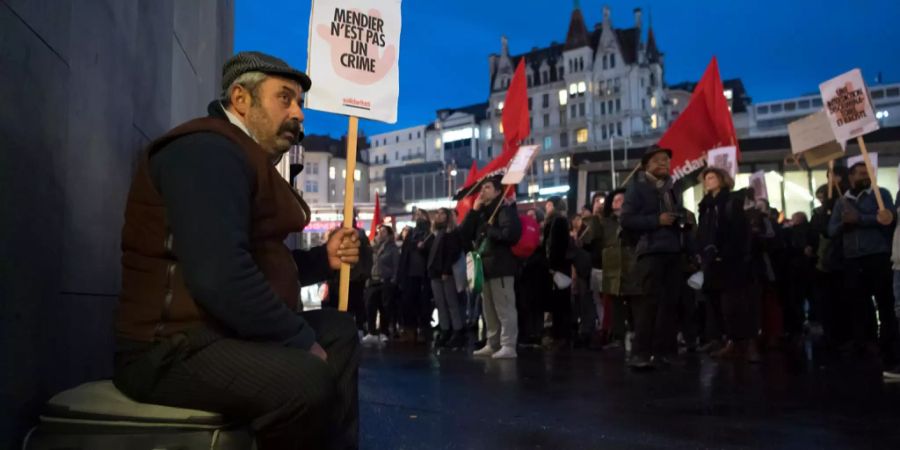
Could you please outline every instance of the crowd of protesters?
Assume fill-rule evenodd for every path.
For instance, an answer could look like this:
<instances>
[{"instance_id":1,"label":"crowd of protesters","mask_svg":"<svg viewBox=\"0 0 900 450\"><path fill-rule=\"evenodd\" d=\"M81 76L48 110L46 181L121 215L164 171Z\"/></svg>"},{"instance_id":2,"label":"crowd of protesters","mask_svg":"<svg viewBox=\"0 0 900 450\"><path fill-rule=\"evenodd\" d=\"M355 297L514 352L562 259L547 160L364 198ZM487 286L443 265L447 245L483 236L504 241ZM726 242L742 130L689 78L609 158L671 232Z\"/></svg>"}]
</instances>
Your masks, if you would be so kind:
<instances>
[{"instance_id":1,"label":"crowd of protesters","mask_svg":"<svg viewBox=\"0 0 900 450\"><path fill-rule=\"evenodd\" d=\"M885 377L900 377L900 300L900 229L891 193L880 188L885 208L880 210L864 164L833 170L830 185L822 186L815 192L819 205L809 218L802 211L785 218L749 188L737 190L729 172L710 166L698 177L705 193L694 214L685 207L670 175L671 151L652 146L643 156L640 168L623 188L593 195L590 204L570 216L565 199L554 197L524 213L541 226L540 244L529 257L517 257L512 250L522 235L522 219L514 202L504 198L499 177L485 179L471 211L459 222L452 210L415 211L415 226L396 234L390 226L381 226L370 252L371 264L361 263L351 278L350 311L356 314L365 345L382 345L389 341L407 344L427 344L436 349L473 349L473 357L517 358L517 349L532 347L553 351L581 348L601 350L624 349L628 366L638 371L680 362L686 353L701 353L723 361L760 362L767 351L801 351L813 340L832 353L848 358L858 354L881 357ZM479 294L473 293L466 271L466 253L479 254L484 274ZM439 319L431 325L435 308Z\"/></svg>"}]
</instances>

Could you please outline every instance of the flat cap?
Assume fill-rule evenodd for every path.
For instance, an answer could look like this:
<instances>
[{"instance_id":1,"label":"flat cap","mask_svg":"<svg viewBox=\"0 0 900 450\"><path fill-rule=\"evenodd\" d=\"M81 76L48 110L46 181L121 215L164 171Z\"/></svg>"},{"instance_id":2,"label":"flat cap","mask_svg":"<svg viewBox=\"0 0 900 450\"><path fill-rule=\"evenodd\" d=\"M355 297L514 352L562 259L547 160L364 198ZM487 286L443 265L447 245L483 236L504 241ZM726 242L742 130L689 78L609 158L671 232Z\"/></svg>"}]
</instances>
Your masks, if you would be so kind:
<instances>
[{"instance_id":1,"label":"flat cap","mask_svg":"<svg viewBox=\"0 0 900 450\"><path fill-rule=\"evenodd\" d=\"M291 67L284 61L276 57L259 52L253 51L247 51L238 53L225 62L222 71L222 89L223 95L227 94L227 91L233 82L244 73L253 72L261 72L266 74L280 76L297 81L300 85L304 92L308 92L311 86L311 80L305 73Z\"/></svg>"},{"instance_id":2,"label":"flat cap","mask_svg":"<svg viewBox=\"0 0 900 450\"><path fill-rule=\"evenodd\" d=\"M641 161L641 165L645 167L653 156L658 153L663 153L667 154L670 159L673 155L673 153L670 149L662 148L656 145L650 145L642 156Z\"/></svg>"}]
</instances>

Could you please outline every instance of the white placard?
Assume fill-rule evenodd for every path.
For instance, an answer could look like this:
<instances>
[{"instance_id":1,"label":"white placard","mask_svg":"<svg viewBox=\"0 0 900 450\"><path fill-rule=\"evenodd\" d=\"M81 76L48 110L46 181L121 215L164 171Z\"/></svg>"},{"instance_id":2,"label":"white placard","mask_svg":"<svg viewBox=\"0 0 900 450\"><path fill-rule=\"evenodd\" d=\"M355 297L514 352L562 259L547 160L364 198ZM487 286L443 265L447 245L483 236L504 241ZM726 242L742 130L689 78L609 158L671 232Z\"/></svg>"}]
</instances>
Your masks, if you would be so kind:
<instances>
[{"instance_id":1,"label":"white placard","mask_svg":"<svg viewBox=\"0 0 900 450\"><path fill-rule=\"evenodd\" d=\"M862 155L856 155L858 156L848 157L846 162L847 168L849 168L858 163L864 163L864 159ZM877 176L878 164L878 153L869 152L869 156L872 166L873 171Z\"/></svg>"},{"instance_id":2,"label":"white placard","mask_svg":"<svg viewBox=\"0 0 900 450\"><path fill-rule=\"evenodd\" d=\"M507 167L506 173L501 181L502 185L514 185L519 183L523 180L539 150L539 146L535 145L526 145L519 148Z\"/></svg>"},{"instance_id":3,"label":"white placard","mask_svg":"<svg viewBox=\"0 0 900 450\"><path fill-rule=\"evenodd\" d=\"M826 113L824 109L788 124L788 131L793 155L803 155L810 167L814 167L841 157L844 153L843 147L835 141L834 133Z\"/></svg>"},{"instance_id":4,"label":"white placard","mask_svg":"<svg viewBox=\"0 0 900 450\"><path fill-rule=\"evenodd\" d=\"M396 123L399 91L399 65L401 22L401 0L313 0L310 18L307 71L312 81L312 87L306 98L306 106L311 109L365 118L390 123Z\"/></svg>"},{"instance_id":5,"label":"white placard","mask_svg":"<svg viewBox=\"0 0 900 450\"><path fill-rule=\"evenodd\" d=\"M735 179L737 174L737 167L736 146L728 146L726 147L721 147L710 150L707 154L707 165L711 167L717 167L723 169L728 172L733 179Z\"/></svg>"},{"instance_id":6,"label":"white placard","mask_svg":"<svg viewBox=\"0 0 900 450\"><path fill-rule=\"evenodd\" d=\"M846 148L846 142L851 139L877 130L879 126L860 69L854 69L841 75L820 84L820 90L825 110L837 142Z\"/></svg>"},{"instance_id":7,"label":"white placard","mask_svg":"<svg viewBox=\"0 0 900 450\"><path fill-rule=\"evenodd\" d=\"M765 171L758 171L750 175L749 183L749 187L753 188L755 199L764 199L768 200L768 196L765 175Z\"/></svg>"}]
</instances>

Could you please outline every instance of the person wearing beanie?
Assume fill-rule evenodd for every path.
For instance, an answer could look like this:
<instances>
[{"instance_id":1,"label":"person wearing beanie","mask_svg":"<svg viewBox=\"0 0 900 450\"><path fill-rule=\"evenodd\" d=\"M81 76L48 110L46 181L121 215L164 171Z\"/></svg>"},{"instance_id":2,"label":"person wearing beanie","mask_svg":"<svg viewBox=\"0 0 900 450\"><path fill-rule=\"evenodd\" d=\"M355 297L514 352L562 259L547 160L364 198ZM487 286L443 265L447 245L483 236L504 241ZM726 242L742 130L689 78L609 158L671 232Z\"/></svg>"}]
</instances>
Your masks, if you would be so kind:
<instances>
[{"instance_id":1,"label":"person wearing beanie","mask_svg":"<svg viewBox=\"0 0 900 450\"><path fill-rule=\"evenodd\" d=\"M335 230L323 246L291 251L283 244L288 234L302 230L311 220L310 208L275 169L274 164L303 138L303 95L312 87L309 77L278 58L258 52L240 52L225 63L222 73L222 95L208 105L209 116L185 122L151 143L141 156L128 194L122 238L122 288L117 310L114 385L126 395L139 402L219 412L234 420L251 424L259 450L358 448L358 393L359 340L353 318L334 309L297 313L300 286L323 281L343 263L356 264L359 254L359 237L356 229Z\"/></svg>"},{"instance_id":2,"label":"person wearing beanie","mask_svg":"<svg viewBox=\"0 0 900 450\"><path fill-rule=\"evenodd\" d=\"M671 151L654 145L648 148L641 159L641 169L627 187L620 217L623 234L634 244L637 259L636 270L640 280L642 295L634 299L632 306L635 322L635 333L629 365L637 370L652 368L654 362L669 363L677 354L677 312L682 280L682 255L685 250L685 230L688 225L679 194L675 190L670 173Z\"/></svg>"}]
</instances>

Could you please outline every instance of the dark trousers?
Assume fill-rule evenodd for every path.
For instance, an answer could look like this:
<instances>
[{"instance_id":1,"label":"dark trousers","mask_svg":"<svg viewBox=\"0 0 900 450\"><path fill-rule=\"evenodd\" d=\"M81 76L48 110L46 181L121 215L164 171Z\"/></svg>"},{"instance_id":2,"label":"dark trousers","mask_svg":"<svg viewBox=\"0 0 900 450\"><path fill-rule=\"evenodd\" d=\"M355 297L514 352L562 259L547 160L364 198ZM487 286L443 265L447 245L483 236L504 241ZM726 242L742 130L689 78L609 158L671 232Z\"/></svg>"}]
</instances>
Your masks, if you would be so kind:
<instances>
[{"instance_id":1,"label":"dark trousers","mask_svg":"<svg viewBox=\"0 0 900 450\"><path fill-rule=\"evenodd\" d=\"M705 336L708 341L718 340L722 340L724 334L724 321L722 307L722 290L711 290L709 291L704 291L705 304L706 312L704 322L704 330Z\"/></svg>"},{"instance_id":2,"label":"dark trousers","mask_svg":"<svg viewBox=\"0 0 900 450\"><path fill-rule=\"evenodd\" d=\"M849 322L843 312L841 306L846 303L843 299L844 295L844 272L824 272L816 269L813 276L813 294L817 308L817 314L823 328L825 342L830 346L835 347L849 340Z\"/></svg>"},{"instance_id":3,"label":"dark trousers","mask_svg":"<svg viewBox=\"0 0 900 450\"><path fill-rule=\"evenodd\" d=\"M177 335L157 343L148 349L135 352L121 352L116 355L115 385L129 397L142 402L218 412L231 419L249 421L255 431L259 450L322 449L345 449L358 447L358 403L357 382L360 354L356 325L350 317L330 309L301 313L317 335L317 340L327 353L327 363L308 351L283 346L279 343L249 341L227 337L205 328Z\"/></svg>"},{"instance_id":4,"label":"dark trousers","mask_svg":"<svg viewBox=\"0 0 900 450\"><path fill-rule=\"evenodd\" d=\"M539 344L542 336L544 323L541 290L535 287L534 283L522 276L516 278L516 307L518 314L519 338L519 342L527 344Z\"/></svg>"},{"instance_id":5,"label":"dark trousers","mask_svg":"<svg viewBox=\"0 0 900 450\"><path fill-rule=\"evenodd\" d=\"M677 354L677 345L676 341L680 288L683 278L681 267L682 260L680 254L652 254L640 256L635 266L640 278L643 295L634 299L632 306L635 321L632 353L637 356L649 357L653 355L662 356L669 356Z\"/></svg>"},{"instance_id":6,"label":"dark trousers","mask_svg":"<svg viewBox=\"0 0 900 450\"><path fill-rule=\"evenodd\" d=\"M809 307L809 320L819 320L816 316L818 309L813 294L813 277L814 267L805 258L794 262L791 266L791 276L788 281L789 285L789 294L784 304L784 325L786 334L797 335L803 333L803 326L807 318L803 307L808 303Z\"/></svg>"},{"instance_id":7,"label":"dark trousers","mask_svg":"<svg viewBox=\"0 0 900 450\"><path fill-rule=\"evenodd\" d=\"M427 302L425 286L425 281L424 277L417 277L409 276L404 281L402 289L402 300L400 306L400 323L406 330L414 330L419 327L424 325L422 322L423 311L425 308L424 304Z\"/></svg>"},{"instance_id":8,"label":"dark trousers","mask_svg":"<svg viewBox=\"0 0 900 450\"><path fill-rule=\"evenodd\" d=\"M371 334L380 333L389 336L392 323L394 319L393 314L395 299L397 292L396 285L390 282L370 282L366 289L366 307L368 326L367 331ZM380 313L380 325L377 320Z\"/></svg>"},{"instance_id":9,"label":"dark trousers","mask_svg":"<svg viewBox=\"0 0 900 450\"><path fill-rule=\"evenodd\" d=\"M552 333L554 339L563 341L570 340L573 327L572 311L571 284L569 288L563 289L559 289L554 286L552 287L551 298L550 311L552 315Z\"/></svg>"},{"instance_id":10,"label":"dark trousers","mask_svg":"<svg viewBox=\"0 0 900 450\"><path fill-rule=\"evenodd\" d=\"M892 273L889 253L845 259L844 271L846 291L844 309L847 313L844 320L850 321L853 338L858 341L877 341L884 357L889 364L897 363L900 356L898 325L894 309L894 299L892 289ZM876 307L877 305L878 321L876 319ZM875 305L871 302L874 297ZM880 330L877 322L880 321Z\"/></svg>"},{"instance_id":11,"label":"dark trousers","mask_svg":"<svg viewBox=\"0 0 900 450\"><path fill-rule=\"evenodd\" d=\"M763 291L756 281L748 283L742 283L738 285L730 285L725 288L722 293L721 303L724 331L730 340L737 341L743 341L755 338L759 335L761 316L761 307ZM767 295L775 295L772 291Z\"/></svg>"},{"instance_id":12,"label":"dark trousers","mask_svg":"<svg viewBox=\"0 0 900 450\"><path fill-rule=\"evenodd\" d=\"M348 293L348 308L347 312L353 316L358 330L364 330L366 322L366 305L365 301L366 281L350 281ZM333 279L328 282L328 302L322 304L323 308L339 309L339 284L337 279Z\"/></svg>"}]
</instances>

